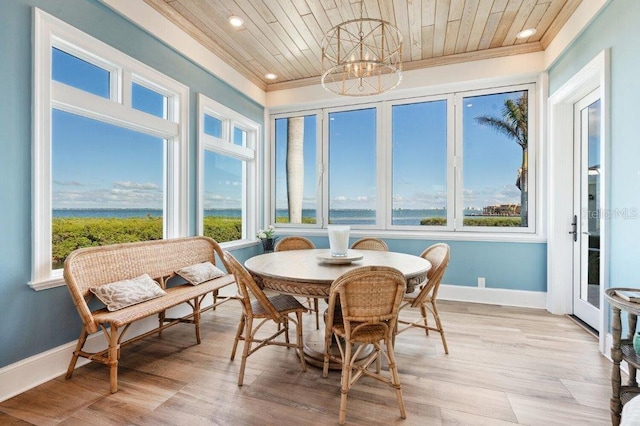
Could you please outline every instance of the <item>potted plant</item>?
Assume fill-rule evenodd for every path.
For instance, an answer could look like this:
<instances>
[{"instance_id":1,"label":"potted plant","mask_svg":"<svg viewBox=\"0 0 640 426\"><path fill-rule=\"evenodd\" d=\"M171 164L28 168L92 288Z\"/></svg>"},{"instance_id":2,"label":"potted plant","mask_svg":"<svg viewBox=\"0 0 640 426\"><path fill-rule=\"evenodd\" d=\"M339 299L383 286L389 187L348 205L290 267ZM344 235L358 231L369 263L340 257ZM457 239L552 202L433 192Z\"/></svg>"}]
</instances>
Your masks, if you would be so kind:
<instances>
[{"instance_id":1,"label":"potted plant","mask_svg":"<svg viewBox=\"0 0 640 426\"><path fill-rule=\"evenodd\" d=\"M275 227L270 224L266 230L259 229L257 233L257 238L261 240L263 247L265 253L269 252L273 252L276 241L278 237L274 235L275 233Z\"/></svg>"}]
</instances>

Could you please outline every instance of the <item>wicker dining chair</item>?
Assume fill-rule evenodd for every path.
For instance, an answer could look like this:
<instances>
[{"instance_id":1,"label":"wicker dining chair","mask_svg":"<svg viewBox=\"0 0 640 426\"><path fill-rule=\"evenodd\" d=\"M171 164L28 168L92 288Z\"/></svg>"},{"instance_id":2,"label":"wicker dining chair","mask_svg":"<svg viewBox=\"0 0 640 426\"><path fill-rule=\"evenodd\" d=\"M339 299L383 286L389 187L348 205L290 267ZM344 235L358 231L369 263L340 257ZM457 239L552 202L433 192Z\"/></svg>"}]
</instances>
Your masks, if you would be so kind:
<instances>
[{"instance_id":1,"label":"wicker dining chair","mask_svg":"<svg viewBox=\"0 0 640 426\"><path fill-rule=\"evenodd\" d=\"M427 279L426 283L419 287L412 293L405 295L400 310L411 308L420 308L421 318L415 321L410 321L399 317L398 321L397 335L411 328L415 327L424 329L428 336L430 330L440 333L445 353L448 354L448 347L446 342L444 330L438 312L436 300L440 284L450 259L450 247L444 243L437 243L424 250L421 256L431 262L432 267L427 274ZM428 324L427 311L431 313L435 321L435 327Z\"/></svg>"},{"instance_id":2,"label":"wicker dining chair","mask_svg":"<svg viewBox=\"0 0 640 426\"><path fill-rule=\"evenodd\" d=\"M402 273L394 268L383 266L363 266L344 273L333 282L330 289L329 304L326 322L323 377L327 377L330 360L342 365L339 423L344 424L346 417L347 394L360 377L367 376L383 382L395 388L401 417L406 419L406 415L393 347L393 334L395 330L399 307L406 289L406 281ZM381 373L381 356L386 358L391 375L387 376ZM330 350L332 338L335 334L340 356L333 355ZM369 350L372 345L374 350L362 360L358 361L364 350ZM368 368L376 361L375 371ZM385 350L379 342L384 341ZM354 343L358 345L354 352Z\"/></svg>"},{"instance_id":3,"label":"wicker dining chair","mask_svg":"<svg viewBox=\"0 0 640 426\"><path fill-rule=\"evenodd\" d=\"M281 251L294 250L315 249L315 246L312 241L304 237L298 236L289 236L279 240L274 249L275 252ZM319 305L318 298L309 298L308 296L307 301L310 311L315 312L316 322L316 329L319 329Z\"/></svg>"},{"instance_id":4,"label":"wicker dining chair","mask_svg":"<svg viewBox=\"0 0 640 426\"><path fill-rule=\"evenodd\" d=\"M243 313L237 331L231 355L231 361L235 358L236 349L239 341L244 340L242 359L237 385L242 386L247 358L257 350L268 345L275 345L295 348L298 352L303 371L307 371L303 351L302 314L308 310L293 296L280 294L268 298L241 263L229 252L224 252L224 261L234 275L237 283ZM268 337L258 338L257 333L268 321L275 321L278 325L277 331ZM297 338L295 343L291 343L289 339L289 322L293 322L296 326ZM284 333L285 341L275 339ZM292 313L296 314L295 320L288 315ZM254 320L261 320L255 327ZM253 343L258 345L252 348ZM251 300L252 295L256 300Z\"/></svg>"},{"instance_id":5,"label":"wicker dining chair","mask_svg":"<svg viewBox=\"0 0 640 426\"><path fill-rule=\"evenodd\" d=\"M376 238L371 237L367 237L358 240L353 243L350 248L353 249L368 250L389 251L387 244L383 240Z\"/></svg>"}]
</instances>

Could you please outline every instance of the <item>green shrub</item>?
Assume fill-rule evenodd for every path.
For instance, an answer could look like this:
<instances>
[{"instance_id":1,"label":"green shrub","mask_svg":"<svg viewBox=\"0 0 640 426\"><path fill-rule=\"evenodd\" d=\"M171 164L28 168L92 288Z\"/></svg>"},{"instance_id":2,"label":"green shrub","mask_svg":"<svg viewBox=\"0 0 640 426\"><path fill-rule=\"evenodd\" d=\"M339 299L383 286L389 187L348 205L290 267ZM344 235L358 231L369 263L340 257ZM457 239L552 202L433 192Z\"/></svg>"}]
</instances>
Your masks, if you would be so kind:
<instances>
[{"instance_id":1,"label":"green shrub","mask_svg":"<svg viewBox=\"0 0 640 426\"><path fill-rule=\"evenodd\" d=\"M521 218L519 217L491 216L493 217L465 217L463 222L465 226L494 227L519 227L521 224ZM427 226L446 226L446 218L442 217L432 217L430 218L421 219L420 225Z\"/></svg>"},{"instance_id":2,"label":"green shrub","mask_svg":"<svg viewBox=\"0 0 640 426\"><path fill-rule=\"evenodd\" d=\"M54 269L62 267L67 256L75 249L87 247L129 242L144 241L162 239L163 235L163 222L161 217L135 217L133 218L53 218L52 223L52 264Z\"/></svg>"},{"instance_id":3,"label":"green shrub","mask_svg":"<svg viewBox=\"0 0 640 426\"><path fill-rule=\"evenodd\" d=\"M67 257L72 251L80 248L130 242L157 240L163 238L163 221L161 217L135 217L131 218L53 218L52 223L52 265L54 269L62 268ZM211 217L204 217L204 235L212 237L219 242L223 242L241 239L242 235L242 227L241 218Z\"/></svg>"},{"instance_id":4,"label":"green shrub","mask_svg":"<svg viewBox=\"0 0 640 426\"><path fill-rule=\"evenodd\" d=\"M420 225L427 226L445 226L446 224L446 218L444 217L431 217L429 218L425 218L420 221Z\"/></svg>"},{"instance_id":5,"label":"green shrub","mask_svg":"<svg viewBox=\"0 0 640 426\"><path fill-rule=\"evenodd\" d=\"M238 240L242 238L242 222L241 218L208 216L203 218L204 226L204 235L212 238L218 242L224 242Z\"/></svg>"},{"instance_id":6,"label":"green shrub","mask_svg":"<svg viewBox=\"0 0 640 426\"><path fill-rule=\"evenodd\" d=\"M302 223L305 224L316 224L316 218L314 217L302 217ZM278 216L280 217L276 217L276 223L290 223L288 217L286 216Z\"/></svg>"}]
</instances>

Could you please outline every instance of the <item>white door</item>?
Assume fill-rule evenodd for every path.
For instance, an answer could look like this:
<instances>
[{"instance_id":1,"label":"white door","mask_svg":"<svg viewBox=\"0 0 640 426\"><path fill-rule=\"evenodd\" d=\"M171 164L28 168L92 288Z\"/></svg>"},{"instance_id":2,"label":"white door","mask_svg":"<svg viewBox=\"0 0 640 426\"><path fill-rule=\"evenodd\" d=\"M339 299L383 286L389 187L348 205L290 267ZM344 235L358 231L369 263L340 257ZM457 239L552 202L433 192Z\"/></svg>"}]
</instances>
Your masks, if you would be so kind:
<instances>
[{"instance_id":1,"label":"white door","mask_svg":"<svg viewBox=\"0 0 640 426\"><path fill-rule=\"evenodd\" d=\"M601 261L604 257L602 251L604 244L600 245L600 239L603 219L602 202L604 196L600 172L603 159L601 129L601 103L598 89L574 104L574 116L575 120L574 131L575 138L574 149L574 217L572 228L574 241L573 260L573 314L599 332L600 307L602 294L601 277Z\"/></svg>"}]
</instances>

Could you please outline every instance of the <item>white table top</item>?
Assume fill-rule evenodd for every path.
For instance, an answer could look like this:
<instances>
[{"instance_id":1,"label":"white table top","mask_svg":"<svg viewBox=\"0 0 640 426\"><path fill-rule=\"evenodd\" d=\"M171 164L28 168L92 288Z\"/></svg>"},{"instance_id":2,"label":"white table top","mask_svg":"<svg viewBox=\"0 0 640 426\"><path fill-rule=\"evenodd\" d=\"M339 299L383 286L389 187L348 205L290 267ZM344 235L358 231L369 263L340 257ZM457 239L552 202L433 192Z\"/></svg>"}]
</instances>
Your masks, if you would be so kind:
<instances>
[{"instance_id":1,"label":"white table top","mask_svg":"<svg viewBox=\"0 0 640 426\"><path fill-rule=\"evenodd\" d=\"M250 258L245 263L245 267L253 274L261 277L300 283L310 283L330 285L337 277L350 270L362 266L370 266L377 265L394 267L401 271L407 280L424 275L431 269L431 262L419 256L402 253L370 250L349 250L348 255L362 255L363 259L347 264L336 264L321 262L317 259L318 255L326 254L329 249L314 249L312 250L296 250L267 253Z\"/></svg>"}]
</instances>

